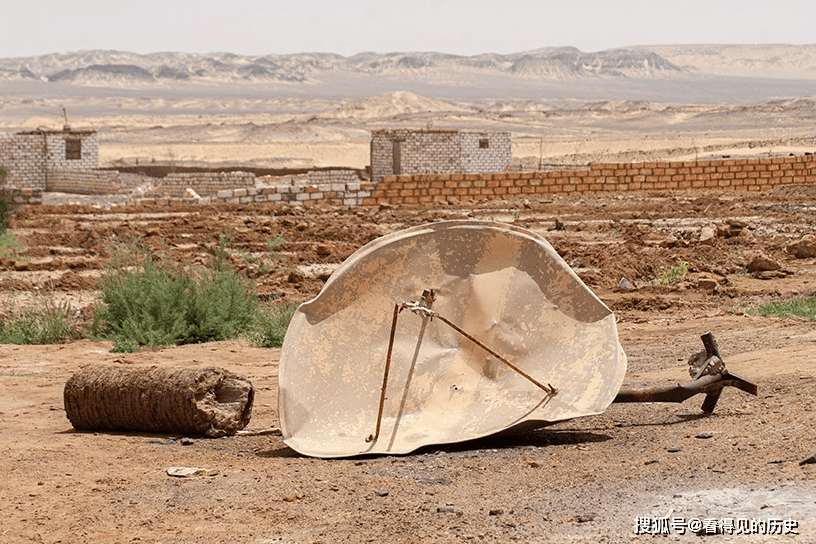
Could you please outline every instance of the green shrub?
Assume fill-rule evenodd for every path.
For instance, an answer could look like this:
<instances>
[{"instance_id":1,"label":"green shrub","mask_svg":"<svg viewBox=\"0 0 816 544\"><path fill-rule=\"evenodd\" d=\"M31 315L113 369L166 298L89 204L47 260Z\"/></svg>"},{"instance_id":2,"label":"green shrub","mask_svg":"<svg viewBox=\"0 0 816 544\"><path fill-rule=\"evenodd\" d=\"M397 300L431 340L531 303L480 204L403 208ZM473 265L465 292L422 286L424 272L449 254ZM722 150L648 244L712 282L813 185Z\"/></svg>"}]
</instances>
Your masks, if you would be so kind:
<instances>
[{"instance_id":1,"label":"green shrub","mask_svg":"<svg viewBox=\"0 0 816 544\"><path fill-rule=\"evenodd\" d=\"M674 266L668 271L664 271L661 275L659 279L653 280L649 283L652 285L668 285L683 278L687 273L690 265L686 262L682 262L678 265Z\"/></svg>"},{"instance_id":2,"label":"green shrub","mask_svg":"<svg viewBox=\"0 0 816 544\"><path fill-rule=\"evenodd\" d=\"M293 315L298 308L298 304L292 304L285 302L279 302L277 303L272 303L262 306L256 315L255 328L249 336L249 340L262 347L282 347L283 340Z\"/></svg>"},{"instance_id":3,"label":"green shrub","mask_svg":"<svg viewBox=\"0 0 816 544\"><path fill-rule=\"evenodd\" d=\"M18 242L13 234L9 232L0 232L0 258L6 257L18 259L19 255L25 248L23 245Z\"/></svg>"},{"instance_id":4,"label":"green shrub","mask_svg":"<svg viewBox=\"0 0 816 544\"><path fill-rule=\"evenodd\" d=\"M187 267L183 268L164 261L161 254L155 255L143 249L138 240L117 250L101 281L101 296L96 308L92 330L97 335L114 341L114 351L134 351L142 347L196 343L233 338L251 329L258 300L251 293L246 282L226 259L226 242L222 240L209 267L204 269Z\"/></svg>"},{"instance_id":5,"label":"green shrub","mask_svg":"<svg viewBox=\"0 0 816 544\"><path fill-rule=\"evenodd\" d=\"M75 314L67 303L58 303L51 299L43 297L37 297L33 306L22 310L11 309L10 316L0 323L0 343L7 344L50 344L63 343L80 338L80 334Z\"/></svg>"},{"instance_id":6,"label":"green shrub","mask_svg":"<svg viewBox=\"0 0 816 544\"><path fill-rule=\"evenodd\" d=\"M766 303L740 312L750 315L760 315L766 317L788 318L793 317L803 318L812 321L816 321L816 295L812 295L808 297L797 298L785 301L773 302ZM740 310L734 310L736 313Z\"/></svg>"}]
</instances>

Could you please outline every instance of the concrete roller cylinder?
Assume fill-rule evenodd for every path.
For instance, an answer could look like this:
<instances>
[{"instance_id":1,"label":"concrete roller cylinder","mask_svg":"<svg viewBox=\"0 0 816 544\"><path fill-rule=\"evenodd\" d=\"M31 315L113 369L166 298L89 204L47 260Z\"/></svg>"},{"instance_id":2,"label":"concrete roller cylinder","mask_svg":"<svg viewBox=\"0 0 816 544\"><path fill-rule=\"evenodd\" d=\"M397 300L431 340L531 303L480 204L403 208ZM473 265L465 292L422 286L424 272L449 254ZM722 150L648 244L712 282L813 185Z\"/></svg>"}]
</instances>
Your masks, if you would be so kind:
<instances>
[{"instance_id":1,"label":"concrete roller cylinder","mask_svg":"<svg viewBox=\"0 0 816 544\"><path fill-rule=\"evenodd\" d=\"M75 429L93 431L138 431L195 434L215 437L234 434L247 425L251 417L254 389L249 381L224 369L214 368L186 368L128 367L103 365L86 367L74 374L66 383L64 390L64 404L67 416Z\"/></svg>"}]
</instances>

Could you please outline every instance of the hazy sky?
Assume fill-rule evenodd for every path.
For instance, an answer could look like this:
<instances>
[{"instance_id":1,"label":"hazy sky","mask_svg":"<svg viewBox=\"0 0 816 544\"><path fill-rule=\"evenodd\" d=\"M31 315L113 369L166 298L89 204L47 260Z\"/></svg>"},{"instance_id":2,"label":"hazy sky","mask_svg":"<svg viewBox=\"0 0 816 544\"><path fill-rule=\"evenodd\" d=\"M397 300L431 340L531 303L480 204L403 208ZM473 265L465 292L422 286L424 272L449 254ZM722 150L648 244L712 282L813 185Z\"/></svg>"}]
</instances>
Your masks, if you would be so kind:
<instances>
[{"instance_id":1,"label":"hazy sky","mask_svg":"<svg viewBox=\"0 0 816 544\"><path fill-rule=\"evenodd\" d=\"M0 5L0 57L15 57L89 49L113 49L145 53L160 51L208 52L225 51L250 55L276 53L331 52L349 56L357 52L434 51L471 55L486 52L511 53L549 46L571 45L588 52L633 45L700 43L816 43L816 0L499 0L415 0L396 2L353 0L265 0L132 0L127 2L80 0L36 1L1 0Z\"/></svg>"}]
</instances>

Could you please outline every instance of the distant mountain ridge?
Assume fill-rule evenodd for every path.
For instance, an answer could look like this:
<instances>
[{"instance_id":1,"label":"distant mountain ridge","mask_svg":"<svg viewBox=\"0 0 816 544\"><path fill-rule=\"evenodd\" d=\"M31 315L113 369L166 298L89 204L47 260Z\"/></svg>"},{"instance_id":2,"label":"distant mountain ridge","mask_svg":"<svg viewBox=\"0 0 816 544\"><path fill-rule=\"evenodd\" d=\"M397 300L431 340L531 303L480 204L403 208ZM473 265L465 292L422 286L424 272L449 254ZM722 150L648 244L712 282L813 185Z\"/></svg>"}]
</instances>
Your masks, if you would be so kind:
<instances>
[{"instance_id":1,"label":"distant mountain ridge","mask_svg":"<svg viewBox=\"0 0 816 544\"><path fill-rule=\"evenodd\" d=\"M816 45L789 46L785 45L691 45L687 46L641 46L586 53L572 47L555 47L511 54L485 54L465 56L434 52L360 53L349 57L328 53L304 53L281 55L244 56L231 53L210 53L206 54L167 52L145 54L117 51L94 50L0 59L0 80L36 80L87 85L125 84L146 85L161 82L227 81L232 82L280 82L299 83L319 81L323 74L342 72L373 76L413 77L429 81L459 73L516 77L530 79L636 78L649 79L706 74L738 76L816 79Z\"/></svg>"}]
</instances>

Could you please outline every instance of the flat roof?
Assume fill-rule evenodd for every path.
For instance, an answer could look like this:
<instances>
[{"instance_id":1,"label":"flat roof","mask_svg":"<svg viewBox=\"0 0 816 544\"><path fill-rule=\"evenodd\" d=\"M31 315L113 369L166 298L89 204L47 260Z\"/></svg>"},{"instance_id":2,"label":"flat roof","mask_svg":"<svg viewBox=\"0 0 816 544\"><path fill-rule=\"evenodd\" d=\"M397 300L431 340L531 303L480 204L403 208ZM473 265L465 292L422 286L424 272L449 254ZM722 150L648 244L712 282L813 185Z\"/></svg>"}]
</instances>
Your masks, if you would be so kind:
<instances>
[{"instance_id":1,"label":"flat roof","mask_svg":"<svg viewBox=\"0 0 816 544\"><path fill-rule=\"evenodd\" d=\"M66 130L49 130L41 129L43 130L38 130L18 132L15 134L26 135L42 134L51 135L87 135L92 134L98 132L92 129L80 130L76 130L72 129Z\"/></svg>"}]
</instances>

